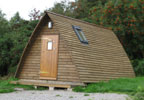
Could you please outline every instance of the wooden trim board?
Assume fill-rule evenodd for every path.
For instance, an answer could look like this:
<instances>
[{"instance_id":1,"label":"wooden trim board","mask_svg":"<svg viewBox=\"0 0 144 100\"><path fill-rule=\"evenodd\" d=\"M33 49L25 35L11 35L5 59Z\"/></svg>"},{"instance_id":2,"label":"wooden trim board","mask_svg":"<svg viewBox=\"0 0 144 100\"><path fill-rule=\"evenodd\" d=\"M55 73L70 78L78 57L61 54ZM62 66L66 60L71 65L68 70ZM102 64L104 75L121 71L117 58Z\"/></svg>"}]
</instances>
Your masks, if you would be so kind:
<instances>
[{"instance_id":1,"label":"wooden trim board","mask_svg":"<svg viewBox=\"0 0 144 100\"><path fill-rule=\"evenodd\" d=\"M38 77L41 79L53 80L56 80L58 78L46 77Z\"/></svg>"},{"instance_id":2,"label":"wooden trim board","mask_svg":"<svg viewBox=\"0 0 144 100\"><path fill-rule=\"evenodd\" d=\"M14 84L18 84L27 85L40 86L55 87L66 88L71 88L71 85L67 85L59 84L54 84L40 83L31 82L17 81L12 81L9 83Z\"/></svg>"}]
</instances>

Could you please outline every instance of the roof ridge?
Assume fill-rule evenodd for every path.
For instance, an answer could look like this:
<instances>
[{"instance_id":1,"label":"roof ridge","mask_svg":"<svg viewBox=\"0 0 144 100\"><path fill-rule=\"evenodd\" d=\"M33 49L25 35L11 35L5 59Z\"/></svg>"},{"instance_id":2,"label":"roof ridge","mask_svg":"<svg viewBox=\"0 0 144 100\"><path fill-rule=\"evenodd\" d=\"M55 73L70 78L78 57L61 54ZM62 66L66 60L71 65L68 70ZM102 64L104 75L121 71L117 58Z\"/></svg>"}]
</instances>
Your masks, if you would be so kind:
<instances>
[{"instance_id":1,"label":"roof ridge","mask_svg":"<svg viewBox=\"0 0 144 100\"><path fill-rule=\"evenodd\" d=\"M104 28L104 29L111 30L105 27L100 25L98 25L93 23L90 23L79 19L73 18L72 17L65 16L61 14L57 14L58 13L50 12L50 11L45 11L45 13L49 14L49 13L58 16L66 18L84 23L87 23L88 24L96 26L96 27ZM112 30L111 31L112 31Z\"/></svg>"}]
</instances>

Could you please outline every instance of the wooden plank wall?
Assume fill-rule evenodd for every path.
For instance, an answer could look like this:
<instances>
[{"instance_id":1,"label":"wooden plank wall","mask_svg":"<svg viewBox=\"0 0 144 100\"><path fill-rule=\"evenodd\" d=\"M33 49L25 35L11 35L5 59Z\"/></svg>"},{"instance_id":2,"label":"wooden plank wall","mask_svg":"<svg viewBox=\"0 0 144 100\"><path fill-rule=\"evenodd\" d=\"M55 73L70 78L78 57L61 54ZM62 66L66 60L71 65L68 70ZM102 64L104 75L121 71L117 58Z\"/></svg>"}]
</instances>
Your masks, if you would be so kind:
<instances>
[{"instance_id":1,"label":"wooden plank wall","mask_svg":"<svg viewBox=\"0 0 144 100\"><path fill-rule=\"evenodd\" d=\"M55 23L57 25L58 29L66 42L70 51L71 51L72 55L72 59L76 66L78 70L80 78L83 82L87 82L87 83L91 82L95 82L99 81L112 79L122 77L133 77L135 76L134 72L127 55L126 54L122 46L117 38L114 33L110 30L109 30L92 25L67 18L62 17L58 15L53 15L55 14L48 13L48 14L52 19ZM84 33L89 43L88 45L85 45L81 43L80 42L72 28L72 25L75 25L80 26Z\"/></svg>"},{"instance_id":2,"label":"wooden plank wall","mask_svg":"<svg viewBox=\"0 0 144 100\"><path fill-rule=\"evenodd\" d=\"M71 58L71 54L68 50L67 46L64 40L63 41L63 36L60 34L55 25L54 23L53 28L54 29L48 29L47 25L48 19L49 21L48 15L47 17L43 23L43 24L41 29L38 30L41 32L36 33L31 44L27 49L25 53L26 53L24 57L21 65L19 71L18 78L23 79L32 79L39 80L40 72L40 66L41 42L41 36L44 35L55 34L59 34L60 38L59 40L59 44L58 65L58 72L57 81L75 82L80 82L79 76L77 71L76 68L76 67L73 63Z\"/></svg>"}]
</instances>

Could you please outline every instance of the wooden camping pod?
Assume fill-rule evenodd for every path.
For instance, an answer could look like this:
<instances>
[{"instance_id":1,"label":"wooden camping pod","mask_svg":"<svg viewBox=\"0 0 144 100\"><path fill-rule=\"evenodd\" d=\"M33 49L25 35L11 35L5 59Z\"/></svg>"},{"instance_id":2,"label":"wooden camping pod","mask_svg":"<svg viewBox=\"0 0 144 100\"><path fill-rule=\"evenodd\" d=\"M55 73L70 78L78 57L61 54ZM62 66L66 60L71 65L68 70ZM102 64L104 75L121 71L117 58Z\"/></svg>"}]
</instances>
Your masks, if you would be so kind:
<instances>
[{"instance_id":1,"label":"wooden camping pod","mask_svg":"<svg viewBox=\"0 0 144 100\"><path fill-rule=\"evenodd\" d=\"M94 24L90 24L90 23L75 19L50 12L46 12L36 27L30 38L28 43L24 50L17 69L15 76L20 79L31 80L45 80L57 82L71 82L73 85L79 83L88 83L102 81L106 81L110 79L113 79L121 77L135 77L135 75L132 67L128 57L118 39L112 31L103 27L98 26ZM46 49L47 43L49 44L49 40L45 40L45 47L46 48L42 49L43 43L42 37L49 37L52 36L58 36L57 47L51 50L57 50L52 53ZM81 43L74 30L72 25L79 26L82 30L88 40L88 44ZM48 24L49 21L52 21L53 27L49 29ZM43 51L45 53L42 57ZM50 44L53 45L55 44Z\"/></svg>"}]
</instances>

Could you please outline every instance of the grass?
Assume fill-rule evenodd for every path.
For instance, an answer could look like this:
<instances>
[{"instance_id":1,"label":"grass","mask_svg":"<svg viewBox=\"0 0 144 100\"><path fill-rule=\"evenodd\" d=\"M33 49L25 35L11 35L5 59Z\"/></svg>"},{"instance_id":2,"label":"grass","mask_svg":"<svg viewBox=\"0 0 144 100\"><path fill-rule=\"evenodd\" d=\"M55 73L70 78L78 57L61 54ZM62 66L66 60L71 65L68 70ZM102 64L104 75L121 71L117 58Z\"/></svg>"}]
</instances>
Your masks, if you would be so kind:
<instances>
[{"instance_id":1,"label":"grass","mask_svg":"<svg viewBox=\"0 0 144 100\"><path fill-rule=\"evenodd\" d=\"M80 87L75 87L73 90L73 91L78 92L83 92L90 93L101 92L99 93L109 92L124 93L131 93L144 92L144 77L138 77L134 78L121 78L113 80L111 80L107 82L102 82L90 84L88 86L84 87L78 86Z\"/></svg>"},{"instance_id":2,"label":"grass","mask_svg":"<svg viewBox=\"0 0 144 100\"><path fill-rule=\"evenodd\" d=\"M73 96L69 96L69 98L73 98Z\"/></svg>"},{"instance_id":3,"label":"grass","mask_svg":"<svg viewBox=\"0 0 144 100\"><path fill-rule=\"evenodd\" d=\"M129 95L132 99L133 100L144 100L144 77L138 77L134 78L121 78L113 80L111 80L107 82L100 82L87 85L89 86L84 87L78 86L80 87L75 87L73 90L73 91L78 92L93 93L99 92L100 93L125 93Z\"/></svg>"},{"instance_id":4,"label":"grass","mask_svg":"<svg viewBox=\"0 0 144 100\"><path fill-rule=\"evenodd\" d=\"M61 97L61 95L57 94L56 97Z\"/></svg>"},{"instance_id":5,"label":"grass","mask_svg":"<svg viewBox=\"0 0 144 100\"><path fill-rule=\"evenodd\" d=\"M74 88L73 91L77 92L94 93L98 92L101 93L109 93L107 92L113 93L111 92L116 93L126 93L132 96L133 99L134 97L134 100L144 100L144 77L138 77L134 78L121 78L113 80L111 80L107 82L102 82L90 84L88 86L84 87L79 86ZM26 90L34 90L34 87L29 85L24 85L16 84L16 85L8 83L11 81L18 80L14 78L9 78L7 79L0 79L0 93L7 93L15 91L14 89L17 88L24 88ZM40 88L37 89L39 90L43 90L48 89L44 87L40 87ZM89 94L84 94L84 96L89 96ZM57 95L55 96L59 96L61 95ZM71 96L70 98L72 98Z\"/></svg>"},{"instance_id":6,"label":"grass","mask_svg":"<svg viewBox=\"0 0 144 100\"><path fill-rule=\"evenodd\" d=\"M84 94L84 96L91 96L88 94Z\"/></svg>"},{"instance_id":7,"label":"grass","mask_svg":"<svg viewBox=\"0 0 144 100\"><path fill-rule=\"evenodd\" d=\"M29 85L30 86L26 85L20 85L18 84L16 85L8 83L13 80L18 80L14 78L10 78L7 80L3 79L5 80L0 80L0 93L7 93L15 91L14 88L24 88L26 90L34 90L34 87Z\"/></svg>"}]
</instances>

